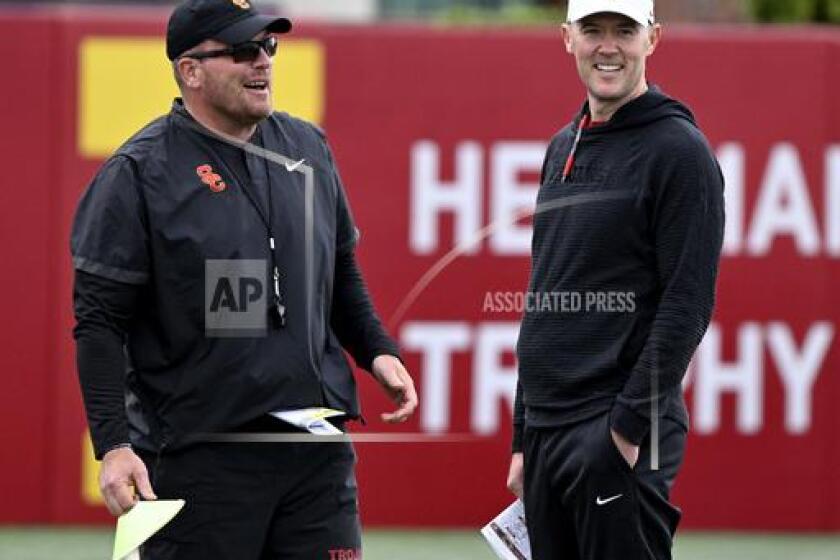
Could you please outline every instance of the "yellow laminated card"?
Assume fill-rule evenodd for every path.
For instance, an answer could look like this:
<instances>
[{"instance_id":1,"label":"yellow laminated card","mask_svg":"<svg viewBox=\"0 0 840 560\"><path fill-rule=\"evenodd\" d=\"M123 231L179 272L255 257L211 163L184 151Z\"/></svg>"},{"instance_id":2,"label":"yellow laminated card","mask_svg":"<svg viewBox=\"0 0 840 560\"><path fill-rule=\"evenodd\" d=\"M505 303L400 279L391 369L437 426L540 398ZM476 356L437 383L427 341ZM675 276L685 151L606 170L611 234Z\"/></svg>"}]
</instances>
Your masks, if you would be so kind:
<instances>
[{"instance_id":1,"label":"yellow laminated card","mask_svg":"<svg viewBox=\"0 0 840 560\"><path fill-rule=\"evenodd\" d=\"M127 512L118 518L112 560L130 560L134 558L139 558L139 547L175 517L185 504L185 500L156 500L152 501L140 501Z\"/></svg>"}]
</instances>

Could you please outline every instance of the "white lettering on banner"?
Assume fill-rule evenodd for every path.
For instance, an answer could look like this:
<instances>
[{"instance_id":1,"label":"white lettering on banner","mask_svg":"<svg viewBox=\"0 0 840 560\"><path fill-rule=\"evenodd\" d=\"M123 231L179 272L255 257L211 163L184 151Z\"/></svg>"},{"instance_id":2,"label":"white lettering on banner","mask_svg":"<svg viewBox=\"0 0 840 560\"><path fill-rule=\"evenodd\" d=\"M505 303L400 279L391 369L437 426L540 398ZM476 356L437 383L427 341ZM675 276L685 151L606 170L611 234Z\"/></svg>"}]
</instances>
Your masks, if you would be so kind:
<instances>
[{"instance_id":1,"label":"white lettering on banner","mask_svg":"<svg viewBox=\"0 0 840 560\"><path fill-rule=\"evenodd\" d=\"M494 144L489 151L491 173L485 194L484 175L484 148L475 141L460 142L455 149L455 177L450 183L440 179L440 148L434 141L424 140L413 144L411 151L411 197L409 246L413 253L421 255L432 254L440 250L440 214L452 213L454 217L453 245L466 245L465 254L474 255L483 247L483 241L474 238L483 225L483 200L489 196L489 221L498 227L490 233L488 247L491 254L503 256L527 256L530 251L531 225L508 223L521 210L534 208L538 184L518 181L520 172L539 171L546 147L545 142L505 141ZM791 237L799 254L806 257L818 256L822 248L817 217L798 150L793 144L782 142L771 147L747 229L746 184L747 155L743 144L727 142L720 145L716 153L725 181L726 222L723 246L724 257L763 257L772 251L774 241L783 236ZM824 177L825 195L824 251L829 257L840 258L840 146L833 145L826 148Z\"/></svg>"},{"instance_id":2,"label":"white lettering on banner","mask_svg":"<svg viewBox=\"0 0 840 560\"><path fill-rule=\"evenodd\" d=\"M801 344L797 346L790 326L782 322L771 322L765 325L753 322L743 323L737 330L736 361L725 363L722 357L722 331L716 323L712 323L687 373L682 389L694 388L691 409L692 426L697 434L708 435L720 430L723 398L727 393L735 396L736 431L748 435L759 433L764 424L765 345L784 390L784 410L772 413L783 413L786 432L795 435L806 434L811 427L813 390L818 376L822 370L836 330L832 323L819 320L808 328ZM516 367L503 365L503 355L514 352L518 330L518 322L481 323L475 326L465 322L409 322L401 330L401 341L406 350L421 352L421 399L420 428L425 432L440 433L449 430L451 418L452 353L457 352L472 352L472 393L469 411L472 431L482 435L491 435L499 431L503 402L512 413L516 383Z\"/></svg>"},{"instance_id":3,"label":"white lettering on banner","mask_svg":"<svg viewBox=\"0 0 840 560\"><path fill-rule=\"evenodd\" d=\"M467 141L457 144L455 151L455 178L451 183L440 180L440 148L433 141L423 140L413 144L411 151L411 181L410 248L415 254L426 255L440 250L440 213L451 212L455 215L453 239L455 246L469 244L464 254L475 254L481 249L483 241L475 237L482 226L484 151L478 143ZM531 226L508 223L521 211L535 207L538 184L518 181L520 172L539 172L547 145L543 142L523 142L509 141L496 143L491 149L490 208L491 223L499 225L489 236L490 251L495 254L507 256L527 256L530 252Z\"/></svg>"},{"instance_id":4,"label":"white lettering on banner","mask_svg":"<svg viewBox=\"0 0 840 560\"><path fill-rule=\"evenodd\" d=\"M727 143L718 147L717 158L723 174L725 183L724 195L725 201L725 229L722 251L723 256L733 256L739 254L742 250L744 211L744 198L745 156L743 147L737 143Z\"/></svg>"},{"instance_id":5,"label":"white lettering on banner","mask_svg":"<svg viewBox=\"0 0 840 560\"><path fill-rule=\"evenodd\" d=\"M711 324L697 352L695 363L694 382L695 388L693 413L694 427L698 433L707 434L718 430L720 425L721 401L722 394L729 392L737 394L737 428L741 433L752 434L760 431L762 420L763 368L763 352L761 326L755 323L746 323L738 331L738 358L736 362L728 364L722 363L722 334L716 324Z\"/></svg>"},{"instance_id":6,"label":"white lettering on banner","mask_svg":"<svg viewBox=\"0 0 840 560\"><path fill-rule=\"evenodd\" d=\"M774 236L790 234L800 254L811 257L818 253L820 244L818 229L806 182L798 153L794 145L783 143L774 147L771 151L767 170L761 188L747 243L749 251L752 255L761 256L769 253Z\"/></svg>"},{"instance_id":7,"label":"white lettering on banner","mask_svg":"<svg viewBox=\"0 0 840 560\"><path fill-rule=\"evenodd\" d=\"M448 429L450 422L451 353L468 350L471 340L471 330L468 323L426 322L412 322L405 325L401 331L402 346L407 350L420 352L422 356L421 367L422 376L421 383L423 397L420 401L420 426L422 430L431 433L442 433Z\"/></svg>"},{"instance_id":8,"label":"white lettering on banner","mask_svg":"<svg viewBox=\"0 0 840 560\"><path fill-rule=\"evenodd\" d=\"M833 145L828 149L825 166L826 186L826 246L828 254L833 257L840 257L840 145Z\"/></svg>"},{"instance_id":9,"label":"white lettering on banner","mask_svg":"<svg viewBox=\"0 0 840 560\"><path fill-rule=\"evenodd\" d=\"M474 142L463 142L457 146L455 158L455 179L451 182L440 181L440 150L433 141L419 141L411 149L411 175L410 248L416 254L424 255L435 253L439 244L439 213L452 212L454 216L454 245L460 245L472 240L481 226L482 200L481 194L483 170L483 154L481 146ZM477 243L464 252L471 254L477 253L481 243Z\"/></svg>"},{"instance_id":10,"label":"white lettering on banner","mask_svg":"<svg viewBox=\"0 0 840 560\"><path fill-rule=\"evenodd\" d=\"M472 383L471 427L473 431L481 435L488 435L496 432L499 427L499 406L502 401L508 401L509 409L513 410L517 376L517 370L515 365L504 367L501 362L504 354L513 352L518 337L519 323L485 323L478 326L477 333Z\"/></svg>"},{"instance_id":11,"label":"white lettering on banner","mask_svg":"<svg viewBox=\"0 0 840 560\"><path fill-rule=\"evenodd\" d=\"M519 225L512 222L512 217L535 207L540 182L519 182L519 174L524 171L540 173L546 147L545 143L529 142L499 142L493 146L491 159L492 165L491 178L492 182L491 205L491 223L498 224L498 228L490 236L490 248L495 254L508 256L513 255L526 255L530 252L532 229L531 225Z\"/></svg>"},{"instance_id":12,"label":"white lettering on banner","mask_svg":"<svg viewBox=\"0 0 840 560\"><path fill-rule=\"evenodd\" d=\"M819 322L811 326L805 338L801 352L797 352L795 340L789 326L783 323L771 323L767 329L768 346L776 364L777 369L785 387L785 426L788 433L803 434L811 427L812 389L822 363L833 339L833 325L826 322Z\"/></svg>"}]
</instances>

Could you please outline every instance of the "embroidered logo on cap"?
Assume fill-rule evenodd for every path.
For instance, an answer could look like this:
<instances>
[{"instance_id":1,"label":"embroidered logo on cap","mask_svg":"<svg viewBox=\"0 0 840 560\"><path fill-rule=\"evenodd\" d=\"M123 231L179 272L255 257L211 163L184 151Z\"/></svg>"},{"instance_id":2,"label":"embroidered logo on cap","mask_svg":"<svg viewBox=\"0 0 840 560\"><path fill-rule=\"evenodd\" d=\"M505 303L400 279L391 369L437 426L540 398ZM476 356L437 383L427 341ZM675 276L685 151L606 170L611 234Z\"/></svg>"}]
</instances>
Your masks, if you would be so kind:
<instances>
[{"instance_id":1,"label":"embroidered logo on cap","mask_svg":"<svg viewBox=\"0 0 840 560\"><path fill-rule=\"evenodd\" d=\"M250 3L246 0L231 0L231 4L232 3L236 6L242 9L250 9Z\"/></svg>"},{"instance_id":2,"label":"embroidered logo on cap","mask_svg":"<svg viewBox=\"0 0 840 560\"><path fill-rule=\"evenodd\" d=\"M211 191L218 193L223 191L226 189L226 185L221 176L217 174L213 171L212 166L208 164L197 166L196 171L197 175L201 178L201 181L209 187Z\"/></svg>"}]
</instances>

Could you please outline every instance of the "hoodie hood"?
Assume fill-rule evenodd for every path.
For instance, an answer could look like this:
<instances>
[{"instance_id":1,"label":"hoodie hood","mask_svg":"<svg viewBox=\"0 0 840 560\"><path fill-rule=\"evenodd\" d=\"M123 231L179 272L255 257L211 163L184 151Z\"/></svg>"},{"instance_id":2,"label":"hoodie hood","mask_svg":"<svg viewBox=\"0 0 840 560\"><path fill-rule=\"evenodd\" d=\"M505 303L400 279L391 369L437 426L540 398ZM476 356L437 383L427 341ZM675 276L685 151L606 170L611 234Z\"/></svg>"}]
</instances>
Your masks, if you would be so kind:
<instances>
[{"instance_id":1,"label":"hoodie hood","mask_svg":"<svg viewBox=\"0 0 840 560\"><path fill-rule=\"evenodd\" d=\"M597 134L644 126L659 120L669 118L680 118L687 121L697 129L697 125L693 114L687 106L663 93L658 86L651 84L647 92L620 107L610 120L595 127L587 129L587 134ZM578 127L583 116L589 113L589 104L587 99L574 122L574 129Z\"/></svg>"}]
</instances>

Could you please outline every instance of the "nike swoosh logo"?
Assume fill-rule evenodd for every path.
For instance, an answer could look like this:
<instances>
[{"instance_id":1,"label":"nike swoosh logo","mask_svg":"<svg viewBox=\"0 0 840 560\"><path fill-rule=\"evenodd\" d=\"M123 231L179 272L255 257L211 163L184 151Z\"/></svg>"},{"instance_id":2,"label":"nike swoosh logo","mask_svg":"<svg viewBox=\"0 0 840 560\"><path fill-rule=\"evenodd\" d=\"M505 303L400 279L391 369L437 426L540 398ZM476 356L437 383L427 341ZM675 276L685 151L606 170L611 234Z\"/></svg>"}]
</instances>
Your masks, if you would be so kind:
<instances>
[{"instance_id":1,"label":"nike swoosh logo","mask_svg":"<svg viewBox=\"0 0 840 560\"><path fill-rule=\"evenodd\" d=\"M596 505L601 506L611 502L623 496L623 494L619 494L603 499L600 496L596 497Z\"/></svg>"},{"instance_id":2,"label":"nike swoosh logo","mask_svg":"<svg viewBox=\"0 0 840 560\"><path fill-rule=\"evenodd\" d=\"M305 159L301 159L300 161L290 164L291 163L285 163L286 169L290 172L294 172L300 165L304 163Z\"/></svg>"}]
</instances>

